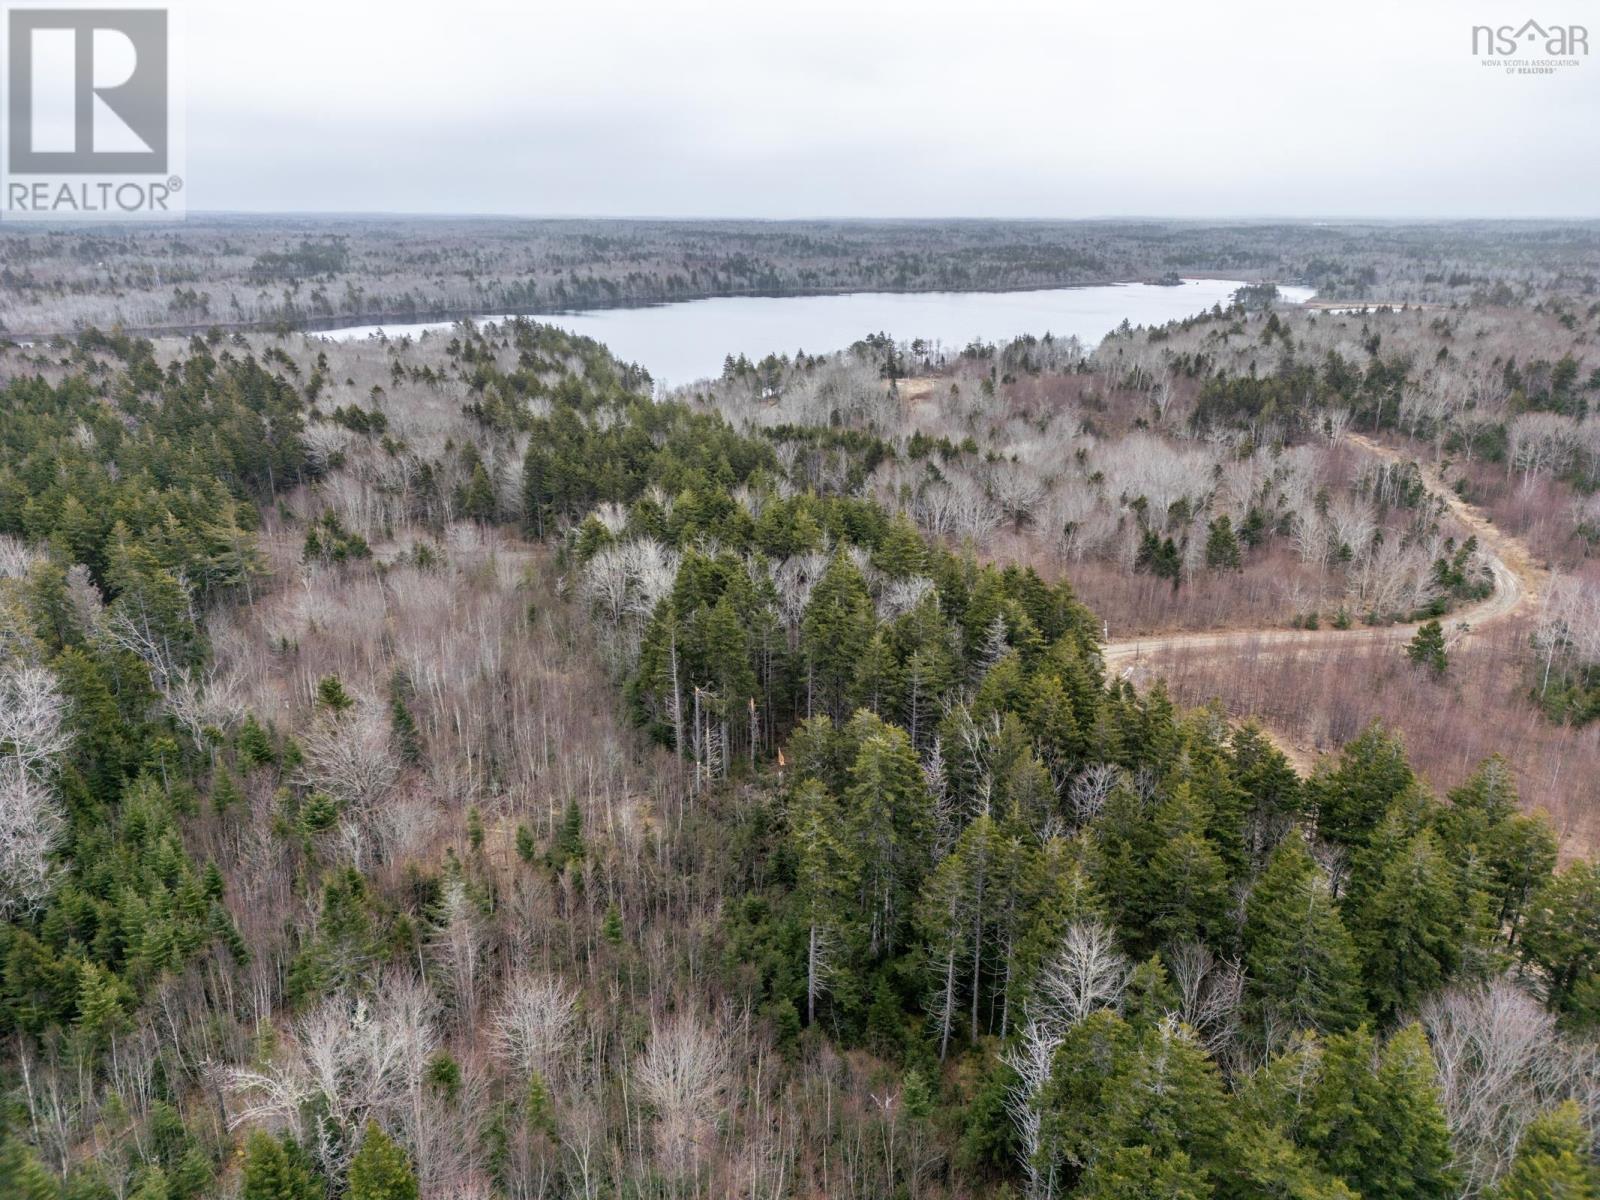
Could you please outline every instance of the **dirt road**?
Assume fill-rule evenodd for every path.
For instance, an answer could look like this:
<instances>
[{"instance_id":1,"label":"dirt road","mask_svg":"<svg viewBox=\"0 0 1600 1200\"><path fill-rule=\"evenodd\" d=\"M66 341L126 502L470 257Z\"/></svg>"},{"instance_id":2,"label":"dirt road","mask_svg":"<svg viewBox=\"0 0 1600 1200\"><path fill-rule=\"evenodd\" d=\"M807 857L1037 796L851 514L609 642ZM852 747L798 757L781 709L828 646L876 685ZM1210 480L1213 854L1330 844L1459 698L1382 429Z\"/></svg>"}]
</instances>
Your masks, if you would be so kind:
<instances>
[{"instance_id":1,"label":"dirt road","mask_svg":"<svg viewBox=\"0 0 1600 1200\"><path fill-rule=\"evenodd\" d=\"M1109 676L1139 679L1154 672L1162 657L1176 652L1202 652L1209 656L1271 655L1275 647L1298 651L1342 646L1349 643L1404 644L1415 635L1419 622L1386 626L1307 630L1273 628L1195 632L1109 640L1102 650ZM1427 487L1441 498L1456 520L1476 536L1493 576L1494 590L1488 598L1457 610L1444 619L1447 641L1451 646L1514 614L1532 609L1548 580L1548 572L1538 565L1525 543L1497 528L1483 511L1461 499L1432 466L1418 463ZM1375 456L1395 462L1407 461L1408 455L1360 435L1347 435L1349 440ZM1315 752L1274 733L1274 740L1304 770L1314 761Z\"/></svg>"}]
</instances>

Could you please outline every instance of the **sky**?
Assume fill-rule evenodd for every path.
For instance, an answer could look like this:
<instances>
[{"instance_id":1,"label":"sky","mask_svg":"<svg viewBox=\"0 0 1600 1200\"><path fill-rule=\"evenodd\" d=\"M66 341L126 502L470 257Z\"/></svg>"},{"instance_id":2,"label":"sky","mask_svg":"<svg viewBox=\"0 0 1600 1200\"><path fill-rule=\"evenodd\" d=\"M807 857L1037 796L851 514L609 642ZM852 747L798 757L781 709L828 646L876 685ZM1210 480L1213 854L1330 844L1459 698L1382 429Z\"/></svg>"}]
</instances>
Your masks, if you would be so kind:
<instances>
[{"instance_id":1,"label":"sky","mask_svg":"<svg viewBox=\"0 0 1600 1200\"><path fill-rule=\"evenodd\" d=\"M1600 60L1591 55L1551 76L1513 76L1472 54L1472 25L1590 23L1600 44L1600 5L1559 0L1271 0L968 3L615 0L433 0L188 0L185 4L188 210L708 217L1600 217Z\"/></svg>"}]
</instances>

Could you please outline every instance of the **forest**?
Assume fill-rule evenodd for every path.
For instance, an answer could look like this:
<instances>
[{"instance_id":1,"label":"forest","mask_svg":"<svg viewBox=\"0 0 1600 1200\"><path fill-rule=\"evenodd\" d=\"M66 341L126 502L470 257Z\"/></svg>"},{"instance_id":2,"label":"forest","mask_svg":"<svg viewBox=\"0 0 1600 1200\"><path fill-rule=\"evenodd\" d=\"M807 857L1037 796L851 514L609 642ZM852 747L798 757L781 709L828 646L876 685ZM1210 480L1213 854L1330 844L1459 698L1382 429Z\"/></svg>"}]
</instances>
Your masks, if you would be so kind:
<instances>
[{"instance_id":1,"label":"forest","mask_svg":"<svg viewBox=\"0 0 1600 1200\"><path fill-rule=\"evenodd\" d=\"M221 329L152 341L112 328L5 346L0 454L0 1192L33 1200L286 1200L702 1196L1512 1198L1600 1196L1600 874L1588 839L1485 717L1459 739L1484 751L1463 770L1413 766L1415 738L1377 711L1306 768L1268 696L1255 722L1213 673L1230 655L1174 656L1175 683L1125 668L1111 622L1155 633L1228 628L1241 613L1301 638L1372 632L1370 666L1446 696L1496 636L1513 662L1493 683L1527 720L1581 738L1594 680L1588 632L1595 307L1540 298L1525 305L1312 314L1248 302L1159 330L1123 330L1096 348L1032 341L954 351L880 337L822 358L734 362L716 383L654 400L648 376L591 342L521 319L410 339L352 342ZM1531 542L1562 582L1484 635L1456 629L1498 595L1492 528ZM261 277L341 270L345 253L279 242Z\"/></svg>"},{"instance_id":2,"label":"forest","mask_svg":"<svg viewBox=\"0 0 1600 1200\"><path fill-rule=\"evenodd\" d=\"M1592 222L1486 221L1429 222L880 220L876 221L752 221L542 220L193 214L183 225L0 229L0 333L23 341L116 326L143 333L294 329L611 308L724 296L1036 289L1132 281L1175 284L1182 275L1310 285L1327 301L1526 304L1553 294L1591 293L1600 277L1600 226Z\"/></svg>"}]
</instances>

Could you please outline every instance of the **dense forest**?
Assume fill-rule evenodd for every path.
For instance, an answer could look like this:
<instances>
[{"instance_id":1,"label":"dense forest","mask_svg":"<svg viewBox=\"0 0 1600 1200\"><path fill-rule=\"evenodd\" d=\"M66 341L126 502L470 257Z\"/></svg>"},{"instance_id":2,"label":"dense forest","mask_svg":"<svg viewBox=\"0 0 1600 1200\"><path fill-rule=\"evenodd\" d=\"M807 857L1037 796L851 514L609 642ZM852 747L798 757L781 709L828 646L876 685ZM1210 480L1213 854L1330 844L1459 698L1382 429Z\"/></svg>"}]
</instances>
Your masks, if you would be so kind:
<instances>
[{"instance_id":1,"label":"dense forest","mask_svg":"<svg viewBox=\"0 0 1600 1200\"><path fill-rule=\"evenodd\" d=\"M1010 457L830 414L770 422L729 419L726 398L648 399L648 377L587 341L521 320L408 343L211 334L161 343L100 332L5 351L0 444L0 1086L0 1192L33 1200L137 1200L584 1196L1495 1197L1600 1196L1600 867L1569 853L1497 756L1441 796L1413 772L1401 741L1376 724L1303 776L1264 730L1106 670L1103 618L1044 562L998 561L976 531L929 530L909 489L879 486L896 466L950 471ZM1376 346L1353 381L1278 372L1275 385L1198 366L1178 408L1192 426L1284 424L1288 442L1333 410L1392 425L1385 363ZM1199 329L1270 349L1285 336L1240 308ZM1049 370L979 361L991 395ZM853 351L900 394L894 346Z\"/></svg>"},{"instance_id":2,"label":"dense forest","mask_svg":"<svg viewBox=\"0 0 1600 1200\"><path fill-rule=\"evenodd\" d=\"M1401 302L1524 304L1554 293L1592 294L1600 280L1600 229L1592 223L1507 222L1027 221L743 221L551 220L547 219L193 216L180 226L0 230L0 331L24 339L119 325L130 330L190 332L210 327L276 329L592 309L738 295L803 295L850 291L1014 290L1131 281L1175 283L1183 276L1307 284L1325 298Z\"/></svg>"}]
</instances>

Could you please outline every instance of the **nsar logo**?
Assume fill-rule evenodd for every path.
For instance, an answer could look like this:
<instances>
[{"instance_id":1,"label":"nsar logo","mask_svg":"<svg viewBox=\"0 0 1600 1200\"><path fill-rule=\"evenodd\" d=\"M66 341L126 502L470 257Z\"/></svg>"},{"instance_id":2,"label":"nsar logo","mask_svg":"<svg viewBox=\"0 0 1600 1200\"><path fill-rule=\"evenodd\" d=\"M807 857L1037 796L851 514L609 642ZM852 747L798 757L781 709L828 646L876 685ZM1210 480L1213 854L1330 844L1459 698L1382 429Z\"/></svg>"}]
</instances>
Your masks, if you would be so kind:
<instances>
[{"instance_id":1,"label":"nsar logo","mask_svg":"<svg viewBox=\"0 0 1600 1200\"><path fill-rule=\"evenodd\" d=\"M1546 24L1530 19L1520 25L1508 24L1497 26L1480 25L1472 27L1472 53L1482 57L1482 65L1503 70L1507 74L1532 75L1551 75L1562 69L1577 67L1589 53L1587 26L1575 24Z\"/></svg>"}]
</instances>

